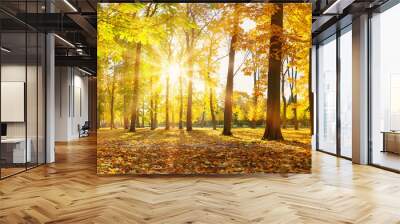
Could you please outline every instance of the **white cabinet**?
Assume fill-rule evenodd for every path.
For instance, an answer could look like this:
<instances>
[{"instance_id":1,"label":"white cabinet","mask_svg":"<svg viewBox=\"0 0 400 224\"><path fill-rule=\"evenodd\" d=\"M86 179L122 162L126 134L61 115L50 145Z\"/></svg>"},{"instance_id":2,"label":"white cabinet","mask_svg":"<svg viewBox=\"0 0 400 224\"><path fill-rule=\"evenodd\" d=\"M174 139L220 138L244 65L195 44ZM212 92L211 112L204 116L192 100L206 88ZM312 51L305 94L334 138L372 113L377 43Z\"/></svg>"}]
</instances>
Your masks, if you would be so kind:
<instances>
[{"instance_id":1,"label":"white cabinet","mask_svg":"<svg viewBox=\"0 0 400 224\"><path fill-rule=\"evenodd\" d=\"M9 138L5 139L2 139L1 142L2 145L6 145L6 147L11 147L12 151L12 163L16 163L17 164L21 163L30 162L32 161L32 152L31 154L32 143L31 139L27 139L26 143L25 142L25 138ZM27 142L26 152L25 149L25 145Z\"/></svg>"}]
</instances>

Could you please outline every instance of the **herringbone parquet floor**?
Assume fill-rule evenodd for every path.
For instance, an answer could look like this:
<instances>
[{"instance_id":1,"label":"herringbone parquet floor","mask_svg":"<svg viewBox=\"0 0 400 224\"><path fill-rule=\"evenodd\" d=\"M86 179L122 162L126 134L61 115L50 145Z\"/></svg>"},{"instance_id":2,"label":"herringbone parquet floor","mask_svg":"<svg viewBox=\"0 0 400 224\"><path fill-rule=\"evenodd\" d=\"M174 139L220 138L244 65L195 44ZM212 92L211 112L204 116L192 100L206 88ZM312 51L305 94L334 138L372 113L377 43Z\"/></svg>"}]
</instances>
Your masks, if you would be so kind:
<instances>
[{"instance_id":1,"label":"herringbone parquet floor","mask_svg":"<svg viewBox=\"0 0 400 224\"><path fill-rule=\"evenodd\" d=\"M57 162L51 165L43 166L19 175L0 181L0 223L174 223L342 223L368 223L375 224L400 223L400 175L367 166L352 165L351 162L321 153L315 152L313 156L313 173L287 176L275 175L204 176L174 176L140 177L125 176L113 177L96 177L96 157L95 140L90 138L81 141L57 145Z\"/></svg>"}]
</instances>

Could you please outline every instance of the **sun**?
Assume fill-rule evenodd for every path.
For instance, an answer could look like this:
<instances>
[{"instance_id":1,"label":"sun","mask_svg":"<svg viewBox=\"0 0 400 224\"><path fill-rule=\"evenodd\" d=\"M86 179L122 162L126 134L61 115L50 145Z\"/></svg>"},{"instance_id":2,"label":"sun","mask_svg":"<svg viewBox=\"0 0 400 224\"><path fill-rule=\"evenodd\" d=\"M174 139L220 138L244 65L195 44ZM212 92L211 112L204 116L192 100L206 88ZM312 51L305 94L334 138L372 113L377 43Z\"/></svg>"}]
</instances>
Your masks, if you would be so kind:
<instances>
[{"instance_id":1,"label":"sun","mask_svg":"<svg viewBox=\"0 0 400 224\"><path fill-rule=\"evenodd\" d=\"M172 63L169 66L169 70L168 68L171 83L175 83L179 81L179 77L181 74L181 69L179 65L180 64Z\"/></svg>"}]
</instances>

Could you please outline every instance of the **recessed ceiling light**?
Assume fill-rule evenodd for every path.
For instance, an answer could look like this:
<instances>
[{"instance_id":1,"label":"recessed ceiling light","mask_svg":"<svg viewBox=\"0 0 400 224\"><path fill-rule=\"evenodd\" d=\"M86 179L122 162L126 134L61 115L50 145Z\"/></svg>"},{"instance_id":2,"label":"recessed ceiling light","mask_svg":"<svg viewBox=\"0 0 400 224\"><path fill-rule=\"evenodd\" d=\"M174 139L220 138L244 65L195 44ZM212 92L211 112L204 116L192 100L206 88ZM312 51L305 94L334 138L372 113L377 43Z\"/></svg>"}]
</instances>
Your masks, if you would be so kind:
<instances>
[{"instance_id":1,"label":"recessed ceiling light","mask_svg":"<svg viewBox=\"0 0 400 224\"><path fill-rule=\"evenodd\" d=\"M63 42L73 48L75 48L75 45L74 45L70 42L60 36L56 34L53 35Z\"/></svg>"},{"instance_id":2,"label":"recessed ceiling light","mask_svg":"<svg viewBox=\"0 0 400 224\"><path fill-rule=\"evenodd\" d=\"M74 12L78 12L78 10L67 0L63 0L65 4L69 6Z\"/></svg>"},{"instance_id":3,"label":"recessed ceiling light","mask_svg":"<svg viewBox=\"0 0 400 224\"><path fill-rule=\"evenodd\" d=\"M8 53L9 53L12 51L4 47L1 47L1 49L0 47L1 51Z\"/></svg>"},{"instance_id":4,"label":"recessed ceiling light","mask_svg":"<svg viewBox=\"0 0 400 224\"><path fill-rule=\"evenodd\" d=\"M322 14L326 15L329 14L342 14L344 9L353 3L356 0L335 0L328 8L324 10Z\"/></svg>"},{"instance_id":5,"label":"recessed ceiling light","mask_svg":"<svg viewBox=\"0 0 400 224\"><path fill-rule=\"evenodd\" d=\"M93 75L93 74L89 72L78 67L78 70L84 73L84 74L91 75L89 76Z\"/></svg>"}]
</instances>

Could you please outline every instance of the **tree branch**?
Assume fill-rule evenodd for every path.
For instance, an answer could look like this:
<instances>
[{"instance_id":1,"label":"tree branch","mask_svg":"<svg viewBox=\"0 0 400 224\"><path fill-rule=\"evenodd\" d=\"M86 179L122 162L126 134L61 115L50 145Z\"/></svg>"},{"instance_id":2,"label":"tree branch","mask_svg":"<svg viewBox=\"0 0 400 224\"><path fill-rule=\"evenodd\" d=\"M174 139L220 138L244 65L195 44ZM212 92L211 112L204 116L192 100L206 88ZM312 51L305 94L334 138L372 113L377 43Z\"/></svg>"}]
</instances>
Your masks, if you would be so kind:
<instances>
[{"instance_id":1,"label":"tree branch","mask_svg":"<svg viewBox=\"0 0 400 224\"><path fill-rule=\"evenodd\" d=\"M233 75L235 78L235 76L238 72L246 60L249 55L250 55L250 51L247 51L245 57L240 65L234 73Z\"/></svg>"}]
</instances>

